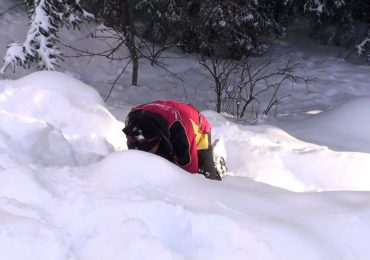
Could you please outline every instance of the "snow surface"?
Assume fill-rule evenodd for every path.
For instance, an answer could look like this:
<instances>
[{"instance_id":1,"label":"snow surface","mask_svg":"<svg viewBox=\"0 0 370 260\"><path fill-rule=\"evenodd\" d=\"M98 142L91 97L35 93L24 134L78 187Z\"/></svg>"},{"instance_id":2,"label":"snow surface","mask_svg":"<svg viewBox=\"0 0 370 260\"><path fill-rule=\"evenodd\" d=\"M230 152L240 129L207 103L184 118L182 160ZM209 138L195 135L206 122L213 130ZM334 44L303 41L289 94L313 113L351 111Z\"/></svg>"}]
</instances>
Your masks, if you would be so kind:
<instances>
[{"instance_id":1,"label":"snow surface","mask_svg":"<svg viewBox=\"0 0 370 260\"><path fill-rule=\"evenodd\" d=\"M320 46L301 35L276 43L276 51L302 63L301 73L316 80L308 85L284 86L283 93L291 93L279 107L277 117L264 117L256 126L214 112L213 92L210 88L211 82L193 58L185 56L168 61L171 71L183 78L181 83L169 73L141 62L140 88L129 86L130 71L125 72L109 99L104 103L112 80L119 74L122 64L104 62L100 60L67 59L58 72L37 72L33 69L5 73L0 81L0 259L64 259L68 260L117 259L370 259L368 244L370 236L370 150L369 131L370 93L368 77L369 67L347 63L339 54L337 49ZM128 151L121 131L126 114L133 105L156 99L172 99L190 102L202 109L213 125L213 138L222 138L228 164L232 173L221 182L209 180L200 175L191 175L158 156L138 151ZM20 10L13 10L13 14L0 14L0 55L5 54L5 46L11 41L22 41L27 22ZM66 37L78 44L99 48L103 44L81 38L81 32L64 33ZM0 10L6 10L12 2L5 0L0 3Z\"/></svg>"}]
</instances>

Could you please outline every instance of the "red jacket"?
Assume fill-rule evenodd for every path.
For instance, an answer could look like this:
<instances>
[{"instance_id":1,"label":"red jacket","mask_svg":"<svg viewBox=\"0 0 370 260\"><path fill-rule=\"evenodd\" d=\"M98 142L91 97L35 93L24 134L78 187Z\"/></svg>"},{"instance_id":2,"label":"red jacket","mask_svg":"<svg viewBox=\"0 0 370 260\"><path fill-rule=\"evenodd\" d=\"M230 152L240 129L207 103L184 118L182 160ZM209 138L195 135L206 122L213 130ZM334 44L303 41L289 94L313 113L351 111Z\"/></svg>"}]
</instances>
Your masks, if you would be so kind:
<instances>
[{"instance_id":1,"label":"red jacket","mask_svg":"<svg viewBox=\"0 0 370 260\"><path fill-rule=\"evenodd\" d=\"M141 110L159 114L165 119L170 135L170 141L173 147L174 156L172 161L190 173L198 173L198 150L203 150L211 148L210 140L211 126L205 117L196 109L192 106L184 103L172 101L155 101L150 103L139 105L133 108L132 111Z\"/></svg>"}]
</instances>

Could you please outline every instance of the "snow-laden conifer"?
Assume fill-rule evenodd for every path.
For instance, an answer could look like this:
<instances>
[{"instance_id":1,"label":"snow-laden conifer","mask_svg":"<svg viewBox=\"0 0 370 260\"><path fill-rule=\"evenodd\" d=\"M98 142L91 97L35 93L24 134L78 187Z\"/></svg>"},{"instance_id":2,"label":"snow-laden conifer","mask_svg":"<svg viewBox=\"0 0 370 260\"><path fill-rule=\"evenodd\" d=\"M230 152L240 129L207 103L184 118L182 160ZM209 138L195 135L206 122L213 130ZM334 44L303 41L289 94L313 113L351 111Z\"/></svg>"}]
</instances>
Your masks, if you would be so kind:
<instances>
[{"instance_id":1,"label":"snow-laden conifer","mask_svg":"<svg viewBox=\"0 0 370 260\"><path fill-rule=\"evenodd\" d=\"M30 25L24 43L13 43L9 44L4 60L4 63L0 73L2 73L10 66L24 66L22 67L28 66L32 63L37 63L41 69L52 70L61 57L61 53L58 49L57 44L57 30L63 25L76 27L80 21L81 17L91 18L93 16L83 9L80 4L80 0L33 0L35 1L26 0L26 1L30 16Z\"/></svg>"}]
</instances>

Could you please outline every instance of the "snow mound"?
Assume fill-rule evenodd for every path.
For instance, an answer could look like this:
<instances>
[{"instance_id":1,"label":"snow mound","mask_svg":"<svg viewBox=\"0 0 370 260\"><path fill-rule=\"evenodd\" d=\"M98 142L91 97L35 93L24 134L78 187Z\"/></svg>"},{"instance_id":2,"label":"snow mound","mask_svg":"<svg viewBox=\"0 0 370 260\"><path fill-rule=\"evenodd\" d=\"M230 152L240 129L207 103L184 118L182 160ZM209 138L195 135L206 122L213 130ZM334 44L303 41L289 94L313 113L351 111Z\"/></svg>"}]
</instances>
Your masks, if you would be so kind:
<instances>
[{"instance_id":1,"label":"snow mound","mask_svg":"<svg viewBox=\"0 0 370 260\"><path fill-rule=\"evenodd\" d=\"M300 123L299 126L293 126L292 133L302 140L313 142L321 145L325 145L334 150L351 151L370 153L370 144L369 140L370 126L370 121L369 117L370 111L370 97L359 97L351 100L329 111L321 113ZM338 142L338 140L342 140L342 142Z\"/></svg>"},{"instance_id":2,"label":"snow mound","mask_svg":"<svg viewBox=\"0 0 370 260\"><path fill-rule=\"evenodd\" d=\"M296 194L254 182L245 178L227 176L221 183L209 180L200 175L190 175L162 158L148 153L132 150L113 153L97 163L82 167L70 167L51 169L23 166L4 170L0 176L0 209L1 227L0 243L7 247L0 253L3 259L27 259L26 254L32 255L32 259L217 259L293 259L300 252L304 252L304 259L339 259L349 251L356 257L367 256L366 239L357 240L352 238L368 233L368 196L364 193L318 193ZM323 240L326 246L322 247Z\"/></svg>"},{"instance_id":3,"label":"snow mound","mask_svg":"<svg viewBox=\"0 0 370 260\"><path fill-rule=\"evenodd\" d=\"M209 180L200 175L190 175L163 158L144 152L131 150L113 153L97 163L82 167L51 169L36 168L23 166L4 170L0 177L0 217L3 221L0 226L5 231L0 234L0 242L9 247L0 254L8 259L26 259L24 253L29 253L33 245L36 259L224 259L231 255L235 259L272 259L271 250L258 235L245 225L248 221L239 224L238 217L250 204L243 205L240 201L245 199L244 192L239 189L234 190L233 185ZM232 198L224 197L225 192L232 194ZM40 247L41 244L49 246L47 251ZM31 243L26 242L34 237ZM11 232L17 233L12 237Z\"/></svg>"},{"instance_id":4,"label":"snow mound","mask_svg":"<svg viewBox=\"0 0 370 260\"><path fill-rule=\"evenodd\" d=\"M370 166L370 154L354 152L338 152L324 146L302 141L308 136L321 136L325 140L333 137L338 145L338 140L343 140L344 145L350 145L345 142L359 136L358 149L370 149L365 135L370 129L363 117L350 124L353 116L360 113L366 113L370 103L367 97L344 105L343 112L337 109L324 113L304 122L304 128L287 130L290 134L280 128L270 125L243 126L224 119L218 113L206 111L207 118L209 118L213 126L212 135L214 139L220 138L224 139L224 143L228 166L233 175L245 177L274 186L297 192L312 191L345 190L359 190L366 191L370 190L369 170ZM343 137L347 125L355 125L347 128L354 130L347 132L352 136ZM356 130L356 125L363 127ZM336 129L342 130L338 133ZM297 133L302 134L301 138Z\"/></svg>"},{"instance_id":5,"label":"snow mound","mask_svg":"<svg viewBox=\"0 0 370 260\"><path fill-rule=\"evenodd\" d=\"M0 130L0 148L8 159L8 163L35 163L47 166L78 165L90 163L100 159L113 151L124 148L124 136L121 131L122 123L116 120L104 106L104 102L95 89L63 73L47 71L36 72L17 80L2 81L0 85L0 112L2 116Z\"/></svg>"}]
</instances>

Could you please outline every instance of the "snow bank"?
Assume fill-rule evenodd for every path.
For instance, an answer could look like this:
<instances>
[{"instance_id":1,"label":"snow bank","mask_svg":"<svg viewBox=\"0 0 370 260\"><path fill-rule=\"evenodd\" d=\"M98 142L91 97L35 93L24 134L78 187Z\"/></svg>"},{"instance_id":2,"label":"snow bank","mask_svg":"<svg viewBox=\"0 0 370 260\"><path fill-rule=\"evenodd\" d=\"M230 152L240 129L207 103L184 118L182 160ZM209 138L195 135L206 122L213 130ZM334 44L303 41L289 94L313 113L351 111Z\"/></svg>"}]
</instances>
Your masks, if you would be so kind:
<instances>
[{"instance_id":1,"label":"snow bank","mask_svg":"<svg viewBox=\"0 0 370 260\"><path fill-rule=\"evenodd\" d=\"M10 259L22 259L33 248L38 259L83 259L201 259L206 258L223 259L229 256L240 258L245 256L268 259L272 257L268 249L253 232L241 225L234 216L228 216L228 206L217 203L221 199L229 201L223 194L231 188L223 187L221 183L208 180L200 176L190 175L167 161L151 154L138 151L126 151L119 153L114 153L98 163L85 167L48 170L39 168L20 167L4 170L0 176L0 208L4 218L9 215L10 221L2 221L2 230L7 230L0 237L8 249L0 254ZM42 248L43 240L48 240L48 251ZM145 161L145 165L134 163L138 161ZM32 238L34 243L27 244L27 240ZM12 236L10 232L16 232L17 236Z\"/></svg>"},{"instance_id":2,"label":"snow bank","mask_svg":"<svg viewBox=\"0 0 370 260\"><path fill-rule=\"evenodd\" d=\"M301 259L337 259L347 255L360 259L367 254L366 234L370 232L368 221L369 216L367 195L363 193L322 193L302 194L289 192L239 177L228 177L222 182L212 181L196 175L190 175L160 157L138 151L115 152L97 163L83 167L52 169L22 166L3 170L0 175L0 210L1 224L0 243L8 247L0 253L4 259L28 259L26 253L39 260L54 259L199 259L293 259L297 254L301 254Z\"/></svg>"},{"instance_id":3,"label":"snow bank","mask_svg":"<svg viewBox=\"0 0 370 260\"><path fill-rule=\"evenodd\" d=\"M303 121L298 124L292 124L286 129L291 132L296 136L303 140L317 143L321 145L325 145L335 150L344 151L350 151L370 153L370 143L369 139L370 127L370 122L369 118L370 110L370 97L362 97L352 99L328 111L319 114L309 119Z\"/></svg>"},{"instance_id":4,"label":"snow bank","mask_svg":"<svg viewBox=\"0 0 370 260\"><path fill-rule=\"evenodd\" d=\"M327 147L314 144L319 143L316 138L313 143L301 141L294 137L304 136L303 140L309 137L320 135L321 140L332 140L336 143L350 146L352 140L359 150L365 150L370 148L366 134L370 130L369 121L360 116L356 119L355 115L365 115L370 103L367 98L362 98L326 113L320 114L305 122L302 126L298 124L299 129L283 127L288 129L289 134L280 128L270 125L246 126L233 123L225 119L220 115L211 111L205 111L213 126L213 138L223 138L227 155L229 168L234 175L246 177L278 187L297 192L308 191L351 190L357 190L366 191L370 190L370 154L366 153L333 151ZM360 140L356 144L355 140Z\"/></svg>"},{"instance_id":5,"label":"snow bank","mask_svg":"<svg viewBox=\"0 0 370 260\"><path fill-rule=\"evenodd\" d=\"M222 182L206 179L201 175L192 175L160 157L140 151L118 151L123 145L122 126L104 107L102 100L91 88L68 76L54 72L40 72L15 81L0 81L0 259L29 259L45 260L137 259L294 259L299 255L301 259L339 259L344 258L365 259L369 256L367 243L370 232L368 221L370 216L368 192L344 192L294 193L286 190L369 189L368 172L359 168L354 174L355 165L370 167L368 154L334 152L324 147L299 141L277 127L269 126L245 126L234 124L215 112L209 111L204 112L213 124L213 138L222 137L229 165L235 176L226 176ZM280 189L254 180L285 188ZM324 157L325 165L319 162Z\"/></svg>"},{"instance_id":6,"label":"snow bank","mask_svg":"<svg viewBox=\"0 0 370 260\"><path fill-rule=\"evenodd\" d=\"M16 81L9 80L0 82L0 112L2 116L0 129L1 147L8 152L9 162L30 163L42 164L46 166L60 165L74 165L90 163L102 158L113 151L124 148L124 136L121 131L123 124L116 120L104 106L102 99L94 89L67 75L57 72L44 71L33 73Z\"/></svg>"}]
</instances>

